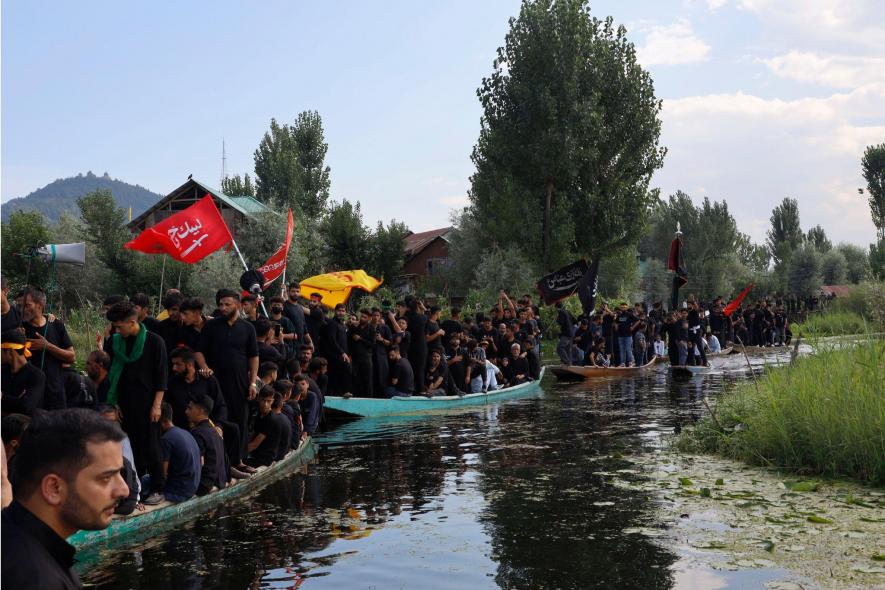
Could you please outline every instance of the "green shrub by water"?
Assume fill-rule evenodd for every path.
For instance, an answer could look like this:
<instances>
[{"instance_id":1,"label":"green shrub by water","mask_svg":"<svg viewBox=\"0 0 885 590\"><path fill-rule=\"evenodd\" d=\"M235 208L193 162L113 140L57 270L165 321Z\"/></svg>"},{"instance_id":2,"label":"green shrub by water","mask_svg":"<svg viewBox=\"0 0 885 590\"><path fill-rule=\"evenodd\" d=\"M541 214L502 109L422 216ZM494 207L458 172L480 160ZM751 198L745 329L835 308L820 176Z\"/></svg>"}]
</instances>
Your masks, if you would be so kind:
<instances>
[{"instance_id":1,"label":"green shrub by water","mask_svg":"<svg viewBox=\"0 0 885 590\"><path fill-rule=\"evenodd\" d=\"M756 464L766 465L801 473L852 478L881 485L885 484L885 341L867 340L851 348L818 350L816 355L798 358L793 366L771 369L758 379L758 390L752 381L742 384L719 400L714 409L717 422L708 416L677 439L677 449L689 452L715 453Z\"/></svg>"},{"instance_id":2,"label":"green shrub by water","mask_svg":"<svg viewBox=\"0 0 885 590\"><path fill-rule=\"evenodd\" d=\"M805 337L812 337L833 336L865 333L868 329L865 319L857 313L850 311L833 311L829 312L809 314L804 323L796 323L791 328L794 335L801 334Z\"/></svg>"}]
</instances>

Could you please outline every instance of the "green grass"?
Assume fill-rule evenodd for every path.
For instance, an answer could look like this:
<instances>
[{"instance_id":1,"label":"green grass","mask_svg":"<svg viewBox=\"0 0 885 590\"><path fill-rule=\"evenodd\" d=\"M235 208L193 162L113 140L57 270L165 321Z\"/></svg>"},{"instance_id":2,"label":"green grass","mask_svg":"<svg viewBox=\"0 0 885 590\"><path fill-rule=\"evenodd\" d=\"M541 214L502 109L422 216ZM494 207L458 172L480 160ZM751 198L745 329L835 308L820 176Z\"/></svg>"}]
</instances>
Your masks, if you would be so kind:
<instances>
[{"instance_id":1,"label":"green grass","mask_svg":"<svg viewBox=\"0 0 885 590\"><path fill-rule=\"evenodd\" d=\"M101 314L98 305L88 305L77 309L73 309L65 315L65 325L73 344L76 356L75 367L79 370L84 370L86 358L90 352L96 349L96 333L105 329L107 322Z\"/></svg>"},{"instance_id":2,"label":"green grass","mask_svg":"<svg viewBox=\"0 0 885 590\"><path fill-rule=\"evenodd\" d=\"M758 390L752 381L740 385L734 391L724 394L714 408L716 419L705 417L693 429L683 432L676 442L677 449L689 452L714 453L755 464L767 465L799 473L851 478L879 485L885 484L885 341L871 339L850 348L818 349L814 356L799 357L793 366L771 369L758 380Z\"/></svg>"},{"instance_id":3,"label":"green grass","mask_svg":"<svg viewBox=\"0 0 885 590\"><path fill-rule=\"evenodd\" d=\"M800 333L805 337L813 337L832 336L867 333L869 326L860 314L850 311L834 311L829 312L810 314L804 323L796 323L791 328L794 336Z\"/></svg>"}]
</instances>

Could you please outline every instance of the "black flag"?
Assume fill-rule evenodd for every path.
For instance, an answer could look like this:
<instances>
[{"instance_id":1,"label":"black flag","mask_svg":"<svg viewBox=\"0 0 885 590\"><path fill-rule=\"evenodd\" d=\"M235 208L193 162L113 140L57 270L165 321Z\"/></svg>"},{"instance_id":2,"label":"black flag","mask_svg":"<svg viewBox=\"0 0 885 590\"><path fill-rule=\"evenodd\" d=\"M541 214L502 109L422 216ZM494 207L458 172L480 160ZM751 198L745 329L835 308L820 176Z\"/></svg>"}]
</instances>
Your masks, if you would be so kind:
<instances>
[{"instance_id":1,"label":"black flag","mask_svg":"<svg viewBox=\"0 0 885 590\"><path fill-rule=\"evenodd\" d=\"M588 269L586 261L582 259L566 266L541 278L536 285L537 289L546 305L551 305L570 296L575 292Z\"/></svg>"},{"instance_id":2,"label":"black flag","mask_svg":"<svg viewBox=\"0 0 885 590\"><path fill-rule=\"evenodd\" d=\"M590 267L584 274L577 288L577 293L582 305L584 314L589 317L594 312L596 299L598 290L598 280L599 258L595 257Z\"/></svg>"},{"instance_id":3,"label":"black flag","mask_svg":"<svg viewBox=\"0 0 885 590\"><path fill-rule=\"evenodd\" d=\"M671 301L671 310L678 308L678 290L688 282L686 266L685 265L681 232L678 232L676 237L672 240L668 260L668 270L674 270L673 285Z\"/></svg>"}]
</instances>

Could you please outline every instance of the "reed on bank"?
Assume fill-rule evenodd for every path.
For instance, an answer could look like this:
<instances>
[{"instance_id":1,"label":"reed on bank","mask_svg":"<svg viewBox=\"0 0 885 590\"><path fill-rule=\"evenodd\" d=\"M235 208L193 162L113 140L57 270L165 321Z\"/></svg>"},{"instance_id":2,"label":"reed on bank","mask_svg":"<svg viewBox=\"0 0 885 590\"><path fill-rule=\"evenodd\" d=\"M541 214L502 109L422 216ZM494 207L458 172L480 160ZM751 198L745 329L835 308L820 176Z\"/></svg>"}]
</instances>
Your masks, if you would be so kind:
<instances>
[{"instance_id":1,"label":"reed on bank","mask_svg":"<svg viewBox=\"0 0 885 590\"><path fill-rule=\"evenodd\" d=\"M864 334L870 327L864 317L857 313L850 311L828 311L823 313L810 314L804 322L793 324L792 329L793 335L800 334L806 337L816 337Z\"/></svg>"},{"instance_id":2,"label":"reed on bank","mask_svg":"<svg viewBox=\"0 0 885 590\"><path fill-rule=\"evenodd\" d=\"M797 358L793 365L771 368L756 380L743 383L720 398L713 409L713 415L705 417L691 429L684 431L676 441L676 448L688 452L714 453L755 464L765 465L804 474L816 474L829 477L849 477L865 482L885 486L885 341L868 339L844 348L817 346L815 355Z\"/></svg>"}]
</instances>

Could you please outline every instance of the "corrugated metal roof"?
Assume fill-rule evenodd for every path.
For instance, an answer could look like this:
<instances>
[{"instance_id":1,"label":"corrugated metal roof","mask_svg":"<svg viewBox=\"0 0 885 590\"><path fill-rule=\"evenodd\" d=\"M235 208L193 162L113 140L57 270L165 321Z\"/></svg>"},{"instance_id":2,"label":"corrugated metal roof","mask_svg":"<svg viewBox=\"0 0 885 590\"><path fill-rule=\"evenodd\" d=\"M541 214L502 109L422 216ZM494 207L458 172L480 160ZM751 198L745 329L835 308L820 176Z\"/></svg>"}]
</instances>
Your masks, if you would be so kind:
<instances>
[{"instance_id":1,"label":"corrugated metal roof","mask_svg":"<svg viewBox=\"0 0 885 590\"><path fill-rule=\"evenodd\" d=\"M453 227L450 226L418 233L414 233L408 236L404 240L404 248L406 256L411 257L416 255L436 239L441 237L445 239L446 235L452 231Z\"/></svg>"}]
</instances>

